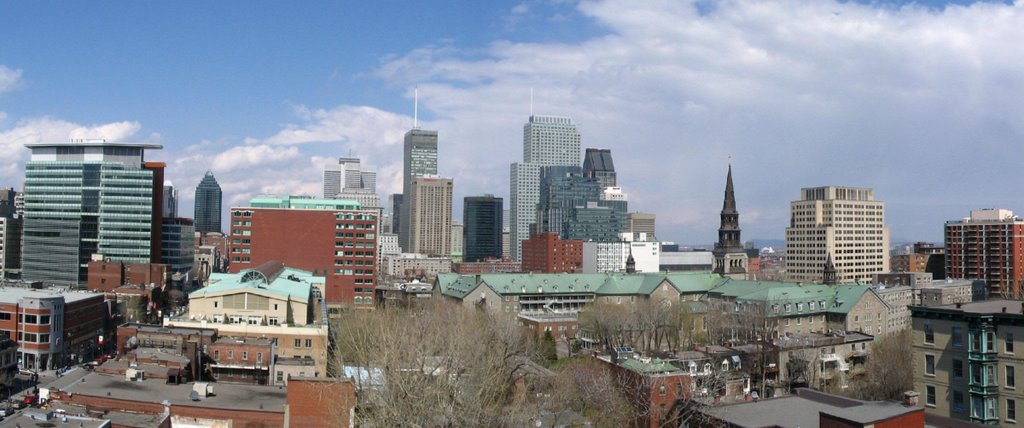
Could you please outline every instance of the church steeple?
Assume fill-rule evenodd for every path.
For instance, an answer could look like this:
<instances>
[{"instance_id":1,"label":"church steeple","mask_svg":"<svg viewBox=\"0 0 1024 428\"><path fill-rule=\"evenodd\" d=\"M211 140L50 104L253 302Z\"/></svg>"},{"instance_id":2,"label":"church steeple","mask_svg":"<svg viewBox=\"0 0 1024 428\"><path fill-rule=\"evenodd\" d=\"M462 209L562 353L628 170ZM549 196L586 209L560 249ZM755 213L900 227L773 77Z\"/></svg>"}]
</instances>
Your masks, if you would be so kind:
<instances>
[{"instance_id":1,"label":"church steeple","mask_svg":"<svg viewBox=\"0 0 1024 428\"><path fill-rule=\"evenodd\" d=\"M741 239L741 230L739 226L739 214L736 208L736 204L731 165L731 160L728 167L723 206L720 216L720 227L718 231L719 238L715 246L713 253L715 260L714 272L737 279L745 279L748 258Z\"/></svg>"},{"instance_id":2,"label":"church steeple","mask_svg":"<svg viewBox=\"0 0 1024 428\"><path fill-rule=\"evenodd\" d=\"M626 261L626 274L632 274L636 273L636 263L632 253L631 247L630 245L628 257Z\"/></svg>"},{"instance_id":3,"label":"church steeple","mask_svg":"<svg viewBox=\"0 0 1024 428\"><path fill-rule=\"evenodd\" d=\"M832 259L831 253L829 253L823 271L823 283L826 285L835 285L837 282L837 269L836 269Z\"/></svg>"}]
</instances>

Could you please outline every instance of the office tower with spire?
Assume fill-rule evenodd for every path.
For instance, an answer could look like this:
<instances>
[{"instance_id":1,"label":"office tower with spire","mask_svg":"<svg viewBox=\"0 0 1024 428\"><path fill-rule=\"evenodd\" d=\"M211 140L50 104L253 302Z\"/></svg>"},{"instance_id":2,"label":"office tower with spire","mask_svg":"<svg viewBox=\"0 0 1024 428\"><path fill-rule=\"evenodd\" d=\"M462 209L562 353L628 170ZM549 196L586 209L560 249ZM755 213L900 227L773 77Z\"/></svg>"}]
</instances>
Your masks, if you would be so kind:
<instances>
[{"instance_id":1,"label":"office tower with spire","mask_svg":"<svg viewBox=\"0 0 1024 428\"><path fill-rule=\"evenodd\" d=\"M873 274L887 272L889 263L889 232L884 223L884 203L874 199L873 190L868 188L827 186L801 189L801 200L791 202L791 218L790 227L786 228L786 256L785 265L787 280L802 282L817 282L823 280L825 267L828 257L833 259L837 283L871 283Z\"/></svg>"},{"instance_id":2,"label":"office tower with spire","mask_svg":"<svg viewBox=\"0 0 1024 428\"><path fill-rule=\"evenodd\" d=\"M537 205L540 199L540 175L542 166L567 166L580 167L580 157L581 137L571 118L563 117L531 115L523 130L523 162L512 163L510 170L510 252L513 260L521 260L522 241L529 238L532 225L537 223Z\"/></svg>"},{"instance_id":3,"label":"office tower with spire","mask_svg":"<svg viewBox=\"0 0 1024 428\"><path fill-rule=\"evenodd\" d=\"M85 286L87 282L88 263L95 254L114 261L130 263L159 263L162 191L164 163L146 162L144 156L146 150L162 149L161 144L110 142L103 140L76 140L71 142L25 144L33 152L25 167L24 208L22 266L24 280L74 286Z\"/></svg>"},{"instance_id":4,"label":"office tower with spire","mask_svg":"<svg viewBox=\"0 0 1024 428\"><path fill-rule=\"evenodd\" d=\"M211 171L207 171L203 178L197 187L195 192L194 211L194 221L195 231L203 234L213 232L221 233L222 199L222 190L216 179Z\"/></svg>"},{"instance_id":5,"label":"office tower with spire","mask_svg":"<svg viewBox=\"0 0 1024 428\"><path fill-rule=\"evenodd\" d=\"M719 238L712 252L714 263L713 272L725 277L736 279L746 279L748 259L747 253L743 247L741 239L741 230L739 226L739 215L737 210L730 162L727 175L723 206L720 216L720 227L718 231Z\"/></svg>"},{"instance_id":6,"label":"office tower with spire","mask_svg":"<svg viewBox=\"0 0 1024 428\"><path fill-rule=\"evenodd\" d=\"M417 233L413 228L412 212L417 211L423 212L426 207L415 207L417 200L412 194L416 179L428 177L436 177L438 172L437 164L438 158L438 131L424 130L414 127L405 134L404 141L403 174L403 195L399 220L399 239L400 245L405 251L414 252L412 242L412 235ZM419 195L423 197L423 192Z\"/></svg>"}]
</instances>

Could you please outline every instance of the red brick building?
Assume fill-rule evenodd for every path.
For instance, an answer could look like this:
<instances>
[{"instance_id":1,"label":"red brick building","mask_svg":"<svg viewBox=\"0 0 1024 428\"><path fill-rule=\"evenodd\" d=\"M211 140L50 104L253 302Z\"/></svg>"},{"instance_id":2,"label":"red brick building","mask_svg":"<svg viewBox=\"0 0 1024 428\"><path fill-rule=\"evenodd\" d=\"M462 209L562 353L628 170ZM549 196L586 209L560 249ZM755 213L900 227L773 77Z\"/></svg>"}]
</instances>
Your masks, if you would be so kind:
<instances>
[{"instance_id":1,"label":"red brick building","mask_svg":"<svg viewBox=\"0 0 1024 428\"><path fill-rule=\"evenodd\" d=\"M378 211L361 208L352 201L286 198L261 198L251 201L252 207L235 207L231 211L230 273L236 273L272 260L279 260L288 266L310 271L316 276L325 276L325 299L330 306L372 308L377 269L376 262L376 242Z\"/></svg>"},{"instance_id":2,"label":"red brick building","mask_svg":"<svg viewBox=\"0 0 1024 428\"><path fill-rule=\"evenodd\" d=\"M1020 287L1024 277L1024 220L1013 215L1013 211L998 209L971 210L971 216L960 221L949 221L945 222L946 274L947 278L962 279L979 279L987 282L990 294L1011 298L1019 298L1021 291Z\"/></svg>"},{"instance_id":3,"label":"red brick building","mask_svg":"<svg viewBox=\"0 0 1024 428\"><path fill-rule=\"evenodd\" d=\"M14 340L18 345L18 357L22 368L32 370L54 369L68 364L93 358L101 352L100 336L109 337L109 309L103 294L80 292L66 292L49 289L37 289L8 287L0 295L0 333Z\"/></svg>"},{"instance_id":4,"label":"red brick building","mask_svg":"<svg viewBox=\"0 0 1024 428\"><path fill-rule=\"evenodd\" d=\"M98 292L109 292L122 285L146 285L153 284L158 287L164 287L170 277L169 265L154 263L127 263L99 260L93 260L88 263L88 290Z\"/></svg>"},{"instance_id":5,"label":"red brick building","mask_svg":"<svg viewBox=\"0 0 1024 428\"><path fill-rule=\"evenodd\" d=\"M492 259L478 262L466 262L453 264L453 272L460 274L486 274L493 273L522 272L522 263L506 259L504 260Z\"/></svg>"},{"instance_id":6,"label":"red brick building","mask_svg":"<svg viewBox=\"0 0 1024 428\"><path fill-rule=\"evenodd\" d=\"M354 384L347 380L315 378L293 378L288 381L285 415L286 425L292 427L327 428L351 428L354 409L356 402L356 393Z\"/></svg>"},{"instance_id":7,"label":"red brick building","mask_svg":"<svg viewBox=\"0 0 1024 428\"><path fill-rule=\"evenodd\" d=\"M549 273L574 272L581 272L583 260L583 240L562 240L557 233L548 232L546 233L532 233L529 239L522 241L522 270L526 272Z\"/></svg>"},{"instance_id":8,"label":"red brick building","mask_svg":"<svg viewBox=\"0 0 1024 428\"><path fill-rule=\"evenodd\" d=\"M632 426L658 428L664 426L678 426L679 422L672 423L679 415L687 401L692 397L691 375L667 362L654 359L645 359L627 358L615 364L602 357L598 359L608 364L618 385L635 408L637 418Z\"/></svg>"},{"instance_id":9,"label":"red brick building","mask_svg":"<svg viewBox=\"0 0 1024 428\"><path fill-rule=\"evenodd\" d=\"M273 373L275 348L272 340L266 339L223 337L216 340L209 348L207 355L213 360L209 365L213 378L219 382L230 382L249 383L265 385L271 383L271 373Z\"/></svg>"},{"instance_id":10,"label":"red brick building","mask_svg":"<svg viewBox=\"0 0 1024 428\"><path fill-rule=\"evenodd\" d=\"M538 338L543 337L545 332L551 332L553 338L557 341L575 338L579 330L578 316L566 314L545 313L543 314L522 314L518 315L517 319L520 325L530 330L531 334Z\"/></svg>"}]
</instances>

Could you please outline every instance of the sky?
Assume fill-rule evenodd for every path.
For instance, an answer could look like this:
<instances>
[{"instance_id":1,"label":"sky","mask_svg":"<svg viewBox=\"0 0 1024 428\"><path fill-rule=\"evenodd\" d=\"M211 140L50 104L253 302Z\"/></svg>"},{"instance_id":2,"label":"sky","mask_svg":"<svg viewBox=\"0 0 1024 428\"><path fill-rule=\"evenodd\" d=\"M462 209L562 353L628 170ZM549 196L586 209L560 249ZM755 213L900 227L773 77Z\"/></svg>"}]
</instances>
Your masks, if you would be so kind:
<instances>
[{"instance_id":1,"label":"sky","mask_svg":"<svg viewBox=\"0 0 1024 428\"><path fill-rule=\"evenodd\" d=\"M629 195L630 210L656 213L660 240L705 244L715 241L730 155L744 239L781 239L789 222L789 205L803 187L833 185L874 188L876 198L886 202L886 218L894 241L941 241L943 222L967 216L971 209L991 207L1020 210L1024 175L1018 173L1024 149L1024 2L930 2L549 0L539 1L442 2L356 1L0 2L0 186L21 187L29 142L88 138L161 143L165 149L147 154L147 160L167 162L166 176L180 191L181 215L192 215L194 188L208 169L214 172L224 191L224 206L241 206L257 195L320 194L322 166L350 154L377 170L380 196L401 191L402 136L413 124L414 88L418 87L420 127L439 131L439 175L455 177L455 219L461 218L462 197L487 193L509 198L509 163L522 161L522 127L532 108L535 114L573 117L585 147L611 148L620 184Z\"/></svg>"}]
</instances>

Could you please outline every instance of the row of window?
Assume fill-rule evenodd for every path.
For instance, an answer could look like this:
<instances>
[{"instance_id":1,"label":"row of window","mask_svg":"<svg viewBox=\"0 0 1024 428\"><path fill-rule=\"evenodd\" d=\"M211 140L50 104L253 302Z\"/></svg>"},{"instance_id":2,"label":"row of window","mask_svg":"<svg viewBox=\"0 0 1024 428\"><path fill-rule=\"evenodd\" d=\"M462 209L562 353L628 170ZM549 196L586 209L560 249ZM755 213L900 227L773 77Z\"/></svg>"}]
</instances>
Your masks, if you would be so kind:
<instances>
[{"instance_id":1,"label":"row of window","mask_svg":"<svg viewBox=\"0 0 1024 428\"><path fill-rule=\"evenodd\" d=\"M995 332L990 330L981 332L971 332L970 337L971 341L970 351L991 352L996 351L997 346ZM953 348L963 348L964 344L964 336L963 327L959 326L951 326L950 335L950 346ZM1015 346L1014 336L1012 332L1005 332L1003 340L1003 352L1007 354L1013 354ZM935 344L935 332L932 326L926 323L924 326L924 344Z\"/></svg>"},{"instance_id":2,"label":"row of window","mask_svg":"<svg viewBox=\"0 0 1024 428\"><path fill-rule=\"evenodd\" d=\"M981 419L997 419L1000 415L997 406L997 398L991 397L972 396L970 413L971 417ZM951 398L952 403L951 412L961 414L965 412L965 396L963 391L956 389L952 389ZM1005 421L1012 423L1016 422L1016 400L1007 398L1005 401ZM935 407L937 402L936 393L936 387L933 385L926 385L926 391L925 404L930 407Z\"/></svg>"},{"instance_id":3,"label":"row of window","mask_svg":"<svg viewBox=\"0 0 1024 428\"><path fill-rule=\"evenodd\" d=\"M256 352L256 363L263 363L263 352ZM226 359L230 360L234 360L234 351L229 349L226 353ZM248 360L249 356L249 351L242 351L242 360ZM214 350L214 359L219 361L220 357L220 350Z\"/></svg>"}]
</instances>

